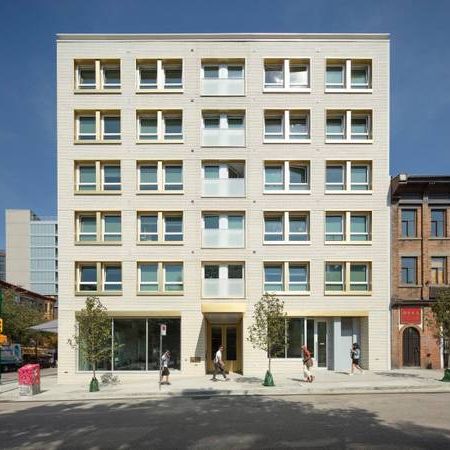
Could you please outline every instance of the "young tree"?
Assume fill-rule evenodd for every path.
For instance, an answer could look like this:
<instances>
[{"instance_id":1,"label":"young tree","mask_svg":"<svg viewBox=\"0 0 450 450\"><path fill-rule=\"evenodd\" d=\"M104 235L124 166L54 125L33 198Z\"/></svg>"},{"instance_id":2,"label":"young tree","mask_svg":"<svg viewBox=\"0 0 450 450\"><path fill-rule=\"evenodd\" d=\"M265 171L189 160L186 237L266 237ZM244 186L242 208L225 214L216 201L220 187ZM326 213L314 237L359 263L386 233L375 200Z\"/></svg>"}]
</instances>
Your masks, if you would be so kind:
<instances>
[{"instance_id":1,"label":"young tree","mask_svg":"<svg viewBox=\"0 0 450 450\"><path fill-rule=\"evenodd\" d=\"M111 356L111 318L107 315L106 308L100 301L98 297L91 296L86 299L85 306L81 311L76 314L76 329L73 338L68 340L68 343L80 353L92 367L93 375L90 385L90 392L99 390L97 377L96 376L96 371L98 364L106 358Z\"/></svg>"},{"instance_id":2,"label":"young tree","mask_svg":"<svg viewBox=\"0 0 450 450\"><path fill-rule=\"evenodd\" d=\"M434 325L436 332L436 337L444 340L444 349L448 351L450 343L450 288L441 288L439 291L436 301L432 303L431 308L433 314L432 319L432 324ZM447 366L443 380L450 381L450 371Z\"/></svg>"},{"instance_id":3,"label":"young tree","mask_svg":"<svg viewBox=\"0 0 450 450\"><path fill-rule=\"evenodd\" d=\"M284 302L274 295L265 293L255 305L253 315L253 324L248 327L248 340L254 348L267 352L269 363L264 382L264 386L274 386L273 379L271 372L271 361L273 353L278 349L285 347L285 321L286 313L284 313Z\"/></svg>"}]
</instances>

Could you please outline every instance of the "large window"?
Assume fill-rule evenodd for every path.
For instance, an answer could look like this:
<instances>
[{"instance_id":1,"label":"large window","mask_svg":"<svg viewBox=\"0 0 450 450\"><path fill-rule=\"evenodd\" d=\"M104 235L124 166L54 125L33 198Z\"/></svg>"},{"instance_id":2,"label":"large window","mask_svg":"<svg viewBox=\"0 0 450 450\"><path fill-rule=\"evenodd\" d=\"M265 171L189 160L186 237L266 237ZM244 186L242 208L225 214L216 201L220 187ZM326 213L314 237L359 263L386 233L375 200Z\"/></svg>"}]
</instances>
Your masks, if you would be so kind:
<instances>
[{"instance_id":1,"label":"large window","mask_svg":"<svg viewBox=\"0 0 450 450\"><path fill-rule=\"evenodd\" d=\"M361 111L355 110L339 111L327 110L326 127L326 141L332 143L347 142L371 142L372 136L372 111Z\"/></svg>"},{"instance_id":2,"label":"large window","mask_svg":"<svg viewBox=\"0 0 450 450\"><path fill-rule=\"evenodd\" d=\"M369 191L372 189L371 184L371 164L366 162L346 161L339 161L333 162L329 161L326 166L326 191L338 191L355 193L357 191Z\"/></svg>"},{"instance_id":3,"label":"large window","mask_svg":"<svg viewBox=\"0 0 450 450\"><path fill-rule=\"evenodd\" d=\"M245 286L244 283L244 264L240 263L210 263L208 262L203 264L203 297L208 298L216 298L220 297L227 298L240 298L244 297Z\"/></svg>"},{"instance_id":4,"label":"large window","mask_svg":"<svg viewBox=\"0 0 450 450\"><path fill-rule=\"evenodd\" d=\"M168 244L173 243L181 243L183 240L183 214L180 212L140 212L138 215L138 225L139 232L138 237L138 241L148 243L164 243Z\"/></svg>"},{"instance_id":5,"label":"large window","mask_svg":"<svg viewBox=\"0 0 450 450\"><path fill-rule=\"evenodd\" d=\"M266 59L264 63L264 90L269 92L288 91L298 92L299 91L308 91L310 86L309 71L310 63L308 59Z\"/></svg>"},{"instance_id":6,"label":"large window","mask_svg":"<svg viewBox=\"0 0 450 450\"><path fill-rule=\"evenodd\" d=\"M202 146L221 147L239 147L245 145L245 112L241 110L231 111L214 111L206 110L202 112Z\"/></svg>"},{"instance_id":7,"label":"large window","mask_svg":"<svg viewBox=\"0 0 450 450\"><path fill-rule=\"evenodd\" d=\"M164 60L158 59L160 60L153 59L155 60L138 60L136 65L137 73L137 88L140 92L171 91L171 92L182 91L183 87L182 60L170 59Z\"/></svg>"},{"instance_id":8,"label":"large window","mask_svg":"<svg viewBox=\"0 0 450 450\"><path fill-rule=\"evenodd\" d=\"M417 257L401 257L401 280L402 284L407 285L417 285Z\"/></svg>"},{"instance_id":9,"label":"large window","mask_svg":"<svg viewBox=\"0 0 450 450\"><path fill-rule=\"evenodd\" d=\"M350 212L327 212L325 219L325 241L341 241L364 242L371 241L371 213L367 212Z\"/></svg>"},{"instance_id":10,"label":"large window","mask_svg":"<svg viewBox=\"0 0 450 450\"><path fill-rule=\"evenodd\" d=\"M301 346L306 345L314 358L315 324L315 319L297 318L287 318L285 321L285 343L281 348L273 349L272 357L277 358L302 358L302 353Z\"/></svg>"},{"instance_id":11,"label":"large window","mask_svg":"<svg viewBox=\"0 0 450 450\"><path fill-rule=\"evenodd\" d=\"M121 137L121 124L120 111L89 111L87 112L75 112L75 141L78 143L88 143L92 141L97 142L107 141L112 143L120 141Z\"/></svg>"},{"instance_id":12,"label":"large window","mask_svg":"<svg viewBox=\"0 0 450 450\"><path fill-rule=\"evenodd\" d=\"M295 192L309 190L310 188L309 175L309 163L298 161L266 161L264 167L264 190L266 193Z\"/></svg>"},{"instance_id":13,"label":"large window","mask_svg":"<svg viewBox=\"0 0 450 450\"><path fill-rule=\"evenodd\" d=\"M168 293L177 294L182 293L184 288L183 279L183 264L180 262L140 262L138 266L139 293L148 294L155 294Z\"/></svg>"},{"instance_id":14,"label":"large window","mask_svg":"<svg viewBox=\"0 0 450 450\"><path fill-rule=\"evenodd\" d=\"M431 209L431 237L437 238L441 238L446 237L446 209Z\"/></svg>"},{"instance_id":15,"label":"large window","mask_svg":"<svg viewBox=\"0 0 450 450\"><path fill-rule=\"evenodd\" d=\"M244 213L236 213L222 214L205 212L202 217L203 223L202 243L203 247L216 247L229 248L244 247Z\"/></svg>"},{"instance_id":16,"label":"large window","mask_svg":"<svg viewBox=\"0 0 450 450\"><path fill-rule=\"evenodd\" d=\"M238 161L223 162L219 161L205 161L202 165L202 195L209 197L241 197L245 195L245 163Z\"/></svg>"},{"instance_id":17,"label":"large window","mask_svg":"<svg viewBox=\"0 0 450 450\"><path fill-rule=\"evenodd\" d=\"M77 230L76 239L78 243L101 242L105 243L107 242L116 243L121 241L121 213L105 212L77 213L76 230Z\"/></svg>"},{"instance_id":18,"label":"large window","mask_svg":"<svg viewBox=\"0 0 450 450\"><path fill-rule=\"evenodd\" d=\"M113 294L111 295L121 294L122 288L122 268L121 263L111 262L94 262L90 263L76 263L76 285L77 293L90 292L94 292L98 294Z\"/></svg>"},{"instance_id":19,"label":"large window","mask_svg":"<svg viewBox=\"0 0 450 450\"><path fill-rule=\"evenodd\" d=\"M175 143L183 141L183 126L182 111L178 110L166 111L137 111L137 138L140 143L159 143L166 142Z\"/></svg>"},{"instance_id":20,"label":"large window","mask_svg":"<svg viewBox=\"0 0 450 450\"><path fill-rule=\"evenodd\" d=\"M245 76L244 71L244 60L238 60L218 61L216 60L202 60L201 87L201 91L202 95L226 96L240 95L244 95L245 91L245 85L244 80Z\"/></svg>"},{"instance_id":21,"label":"large window","mask_svg":"<svg viewBox=\"0 0 450 450\"><path fill-rule=\"evenodd\" d=\"M282 111L270 110L266 110L264 118L264 142L299 142L311 139L310 138L310 130L309 119L310 115L309 111L299 110L288 110Z\"/></svg>"},{"instance_id":22,"label":"large window","mask_svg":"<svg viewBox=\"0 0 450 450\"><path fill-rule=\"evenodd\" d=\"M309 241L309 214L305 212L282 212L277 213L268 212L264 214L264 243L270 243L285 242L294 244L303 241Z\"/></svg>"},{"instance_id":23,"label":"large window","mask_svg":"<svg viewBox=\"0 0 450 450\"><path fill-rule=\"evenodd\" d=\"M417 213L415 209L401 209L401 224L402 232L401 236L404 238L413 238L417 237L417 232L416 221Z\"/></svg>"},{"instance_id":24,"label":"large window","mask_svg":"<svg viewBox=\"0 0 450 450\"><path fill-rule=\"evenodd\" d=\"M116 92L120 90L121 86L121 77L120 60L80 60L75 62L75 89L86 92L98 90Z\"/></svg>"},{"instance_id":25,"label":"large window","mask_svg":"<svg viewBox=\"0 0 450 450\"><path fill-rule=\"evenodd\" d=\"M372 62L369 60L353 60L349 59L345 60L327 60L326 73L326 92L337 92L346 91L371 92L372 82Z\"/></svg>"},{"instance_id":26,"label":"large window","mask_svg":"<svg viewBox=\"0 0 450 450\"><path fill-rule=\"evenodd\" d=\"M138 173L138 190L141 193L174 193L174 194L183 192L183 167L181 162L150 161L144 162L143 161L138 163L137 169Z\"/></svg>"},{"instance_id":27,"label":"large window","mask_svg":"<svg viewBox=\"0 0 450 450\"><path fill-rule=\"evenodd\" d=\"M340 293L365 292L371 292L371 264L367 262L327 262L325 266L325 293Z\"/></svg>"},{"instance_id":28,"label":"large window","mask_svg":"<svg viewBox=\"0 0 450 450\"><path fill-rule=\"evenodd\" d=\"M434 285L442 285L447 284L447 257L431 257L431 283Z\"/></svg>"},{"instance_id":29,"label":"large window","mask_svg":"<svg viewBox=\"0 0 450 450\"><path fill-rule=\"evenodd\" d=\"M264 263L264 292L285 292L296 293L309 291L309 264L304 262L286 262L282 263L274 262L270 262Z\"/></svg>"}]
</instances>

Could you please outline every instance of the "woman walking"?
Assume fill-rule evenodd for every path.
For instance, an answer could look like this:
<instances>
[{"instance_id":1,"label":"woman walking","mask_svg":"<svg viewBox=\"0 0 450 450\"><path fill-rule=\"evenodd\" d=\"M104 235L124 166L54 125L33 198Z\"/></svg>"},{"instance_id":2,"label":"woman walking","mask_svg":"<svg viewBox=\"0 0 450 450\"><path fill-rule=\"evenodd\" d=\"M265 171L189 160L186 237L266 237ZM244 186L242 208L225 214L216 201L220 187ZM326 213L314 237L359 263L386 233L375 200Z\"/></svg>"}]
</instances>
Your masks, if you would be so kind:
<instances>
[{"instance_id":1,"label":"woman walking","mask_svg":"<svg viewBox=\"0 0 450 450\"><path fill-rule=\"evenodd\" d=\"M167 351L162 355L161 360L161 384L163 384L170 385L169 378L170 372L168 367L170 362L171 355L169 350L165 350ZM163 381L165 377L166 381Z\"/></svg>"},{"instance_id":2,"label":"woman walking","mask_svg":"<svg viewBox=\"0 0 450 450\"><path fill-rule=\"evenodd\" d=\"M302 349L303 361L303 369L305 381L310 383L314 381L314 377L311 372L311 369L313 365L313 362L311 353L308 349L306 345L304 345L300 348Z\"/></svg>"},{"instance_id":3,"label":"woman walking","mask_svg":"<svg viewBox=\"0 0 450 450\"><path fill-rule=\"evenodd\" d=\"M352 362L351 373L349 374L353 376L355 368L359 370L361 374L362 372L363 374L363 370L360 366L360 354L361 354L359 345L355 342L352 346L350 354Z\"/></svg>"}]
</instances>

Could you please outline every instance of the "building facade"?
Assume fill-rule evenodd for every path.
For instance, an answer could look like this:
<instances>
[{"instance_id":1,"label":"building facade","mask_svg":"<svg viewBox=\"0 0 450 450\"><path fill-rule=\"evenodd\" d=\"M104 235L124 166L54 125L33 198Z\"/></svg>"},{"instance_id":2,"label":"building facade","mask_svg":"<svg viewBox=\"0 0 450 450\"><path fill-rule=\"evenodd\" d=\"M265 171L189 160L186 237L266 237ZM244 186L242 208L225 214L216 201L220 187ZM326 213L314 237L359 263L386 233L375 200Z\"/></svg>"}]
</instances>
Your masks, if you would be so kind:
<instances>
[{"instance_id":1,"label":"building facade","mask_svg":"<svg viewBox=\"0 0 450 450\"><path fill-rule=\"evenodd\" d=\"M58 249L57 220L53 218L41 218L30 210L14 209L7 209L6 214L6 281L37 293L44 295L56 296L58 292Z\"/></svg>"},{"instance_id":2,"label":"building facade","mask_svg":"<svg viewBox=\"0 0 450 450\"><path fill-rule=\"evenodd\" d=\"M443 287L448 287L449 273L450 243L449 239L450 233L450 176L414 176L401 174L392 179L391 185L392 257L392 322L392 367L405 367L441 368L448 359L448 350L436 336L436 330L434 326L430 307Z\"/></svg>"},{"instance_id":3,"label":"building facade","mask_svg":"<svg viewBox=\"0 0 450 450\"><path fill-rule=\"evenodd\" d=\"M6 255L4 251L0 250L0 281L4 281L6 278Z\"/></svg>"},{"instance_id":4,"label":"building facade","mask_svg":"<svg viewBox=\"0 0 450 450\"><path fill-rule=\"evenodd\" d=\"M164 345L172 351L175 367L185 373L201 375L211 370L213 354L220 343L224 344L227 369L246 374L260 374L266 368L266 353L254 350L246 339L254 305L264 292L274 292L285 301L287 342L273 362L274 370L297 371L301 360L300 346L307 343L319 367L335 370L350 370L350 346L357 341L362 347L362 365L373 370L390 368L390 285L388 261L390 255L388 190L389 134L389 39L387 35L229 34L169 35L61 35L57 36L59 279L59 378L64 383L86 375L84 359L66 344L75 328L75 313L83 307L86 295L98 295L109 310L113 335L112 352L101 368L139 377L158 368L159 324L168 325Z\"/></svg>"}]
</instances>

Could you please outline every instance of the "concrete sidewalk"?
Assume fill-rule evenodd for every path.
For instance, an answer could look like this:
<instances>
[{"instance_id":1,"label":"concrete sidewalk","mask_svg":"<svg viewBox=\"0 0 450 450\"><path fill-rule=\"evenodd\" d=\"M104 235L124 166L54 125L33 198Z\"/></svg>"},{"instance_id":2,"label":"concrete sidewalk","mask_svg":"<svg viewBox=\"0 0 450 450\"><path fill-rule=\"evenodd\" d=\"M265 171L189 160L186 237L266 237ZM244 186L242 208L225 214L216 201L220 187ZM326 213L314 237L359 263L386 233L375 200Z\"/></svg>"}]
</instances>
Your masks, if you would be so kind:
<instances>
[{"instance_id":1,"label":"concrete sidewalk","mask_svg":"<svg viewBox=\"0 0 450 450\"><path fill-rule=\"evenodd\" d=\"M261 378L232 374L229 381L220 379L216 382L211 381L211 376L193 377L186 377L173 372L171 376L171 385L163 385L159 387L157 374L145 374L145 380L133 381L120 381L115 385L101 385L98 393L88 393L88 383L72 385L57 384L56 376L48 376L41 379L41 393L32 397L19 397L17 382L11 382L0 386L0 401L75 401L132 399L174 396L235 396L268 395L283 396L288 395L355 394L381 392L386 393L400 393L404 392L427 393L450 392L450 384L439 381L443 375L443 371L419 370L396 370L380 372L366 372L352 376L345 373L339 373L323 370L316 370L314 383L306 383L300 374L287 375L274 373L276 387L263 387Z\"/></svg>"}]
</instances>

